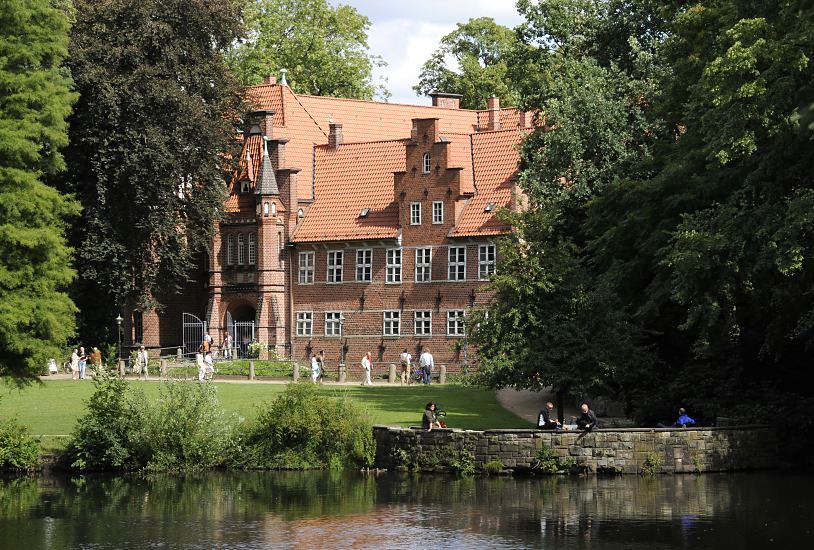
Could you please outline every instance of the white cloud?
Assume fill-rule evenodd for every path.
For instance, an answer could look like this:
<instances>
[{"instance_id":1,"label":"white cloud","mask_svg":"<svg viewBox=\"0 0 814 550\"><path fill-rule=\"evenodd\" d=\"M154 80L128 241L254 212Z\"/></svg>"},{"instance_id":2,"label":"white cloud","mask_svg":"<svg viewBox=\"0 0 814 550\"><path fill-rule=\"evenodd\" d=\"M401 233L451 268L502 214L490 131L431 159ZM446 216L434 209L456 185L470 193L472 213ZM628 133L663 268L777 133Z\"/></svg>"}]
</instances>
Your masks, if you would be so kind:
<instances>
[{"instance_id":1,"label":"white cloud","mask_svg":"<svg viewBox=\"0 0 814 550\"><path fill-rule=\"evenodd\" d=\"M389 101L401 103L428 103L428 98L417 98L411 87L416 84L423 64L437 47L441 38L455 29L457 23L480 17L493 17L497 23L511 27L520 23L523 19L516 12L514 0L420 0L402 1L368 0L331 0L335 4L341 3L353 6L371 20L368 43L371 53L380 55L388 64L385 68L375 70L374 77L387 77L387 87L392 95Z\"/></svg>"}]
</instances>

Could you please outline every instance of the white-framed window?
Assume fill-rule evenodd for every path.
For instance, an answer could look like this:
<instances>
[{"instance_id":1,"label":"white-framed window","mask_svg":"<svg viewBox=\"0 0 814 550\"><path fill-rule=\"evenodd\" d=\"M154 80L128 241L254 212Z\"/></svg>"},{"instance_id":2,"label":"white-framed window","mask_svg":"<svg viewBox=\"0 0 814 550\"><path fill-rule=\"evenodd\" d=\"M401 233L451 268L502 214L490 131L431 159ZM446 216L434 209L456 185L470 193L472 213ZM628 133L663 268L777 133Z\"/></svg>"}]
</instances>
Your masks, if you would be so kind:
<instances>
[{"instance_id":1,"label":"white-framed window","mask_svg":"<svg viewBox=\"0 0 814 550\"><path fill-rule=\"evenodd\" d=\"M235 259L235 240L233 234L229 234L227 237L226 260L226 265L234 265Z\"/></svg>"},{"instance_id":2,"label":"white-framed window","mask_svg":"<svg viewBox=\"0 0 814 550\"><path fill-rule=\"evenodd\" d=\"M252 233L248 233L248 265L256 265L256 248L255 235Z\"/></svg>"},{"instance_id":3,"label":"white-framed window","mask_svg":"<svg viewBox=\"0 0 814 550\"><path fill-rule=\"evenodd\" d=\"M424 174L426 174L430 173L431 169L431 157L430 153L426 152L428 153L424 153L422 160L422 170Z\"/></svg>"},{"instance_id":4,"label":"white-framed window","mask_svg":"<svg viewBox=\"0 0 814 550\"><path fill-rule=\"evenodd\" d=\"M455 246L448 249L448 279L451 281L461 281L466 279L466 247L462 246Z\"/></svg>"},{"instance_id":5,"label":"white-framed window","mask_svg":"<svg viewBox=\"0 0 814 550\"><path fill-rule=\"evenodd\" d=\"M296 312L296 336L305 336L309 337L312 336L313 320L313 312Z\"/></svg>"},{"instance_id":6,"label":"white-framed window","mask_svg":"<svg viewBox=\"0 0 814 550\"><path fill-rule=\"evenodd\" d=\"M415 251L415 282L427 282L431 281L432 259L432 248L417 248Z\"/></svg>"},{"instance_id":7,"label":"white-framed window","mask_svg":"<svg viewBox=\"0 0 814 550\"><path fill-rule=\"evenodd\" d=\"M414 334L417 336L428 336L432 334L432 314L431 310L427 310L423 311L414 311Z\"/></svg>"},{"instance_id":8,"label":"white-framed window","mask_svg":"<svg viewBox=\"0 0 814 550\"><path fill-rule=\"evenodd\" d=\"M325 312L325 326L324 330L325 336L341 336L342 328L342 312Z\"/></svg>"},{"instance_id":9,"label":"white-framed window","mask_svg":"<svg viewBox=\"0 0 814 550\"><path fill-rule=\"evenodd\" d=\"M356 255L356 282L372 282L372 263L373 249L358 249Z\"/></svg>"},{"instance_id":10,"label":"white-framed window","mask_svg":"<svg viewBox=\"0 0 814 550\"><path fill-rule=\"evenodd\" d=\"M401 283L402 279L402 251L399 247L398 249L388 249L386 252L386 283Z\"/></svg>"},{"instance_id":11,"label":"white-framed window","mask_svg":"<svg viewBox=\"0 0 814 550\"><path fill-rule=\"evenodd\" d=\"M299 252L299 276L298 280L299 284L312 284L314 281L314 268L315 254L313 251Z\"/></svg>"},{"instance_id":12,"label":"white-framed window","mask_svg":"<svg viewBox=\"0 0 814 550\"><path fill-rule=\"evenodd\" d=\"M383 335L388 336L398 336L400 333L400 311L385 311L383 314Z\"/></svg>"},{"instance_id":13,"label":"white-framed window","mask_svg":"<svg viewBox=\"0 0 814 550\"><path fill-rule=\"evenodd\" d=\"M444 201L432 201L432 224L442 224L444 220Z\"/></svg>"},{"instance_id":14,"label":"white-framed window","mask_svg":"<svg viewBox=\"0 0 814 550\"><path fill-rule=\"evenodd\" d=\"M496 248L494 244L479 245L478 268L479 280L487 280L495 273L496 259Z\"/></svg>"},{"instance_id":15,"label":"white-framed window","mask_svg":"<svg viewBox=\"0 0 814 550\"><path fill-rule=\"evenodd\" d=\"M237 261L238 265L245 265L245 243L244 236L241 232L237 236Z\"/></svg>"},{"instance_id":16,"label":"white-framed window","mask_svg":"<svg viewBox=\"0 0 814 550\"><path fill-rule=\"evenodd\" d=\"M459 310L455 311L447 311L447 335L452 336L463 336L465 328L464 325L464 310Z\"/></svg>"},{"instance_id":17,"label":"white-framed window","mask_svg":"<svg viewBox=\"0 0 814 550\"><path fill-rule=\"evenodd\" d=\"M343 251L329 251L327 257L327 273L326 282L330 284L337 283L341 283L343 279Z\"/></svg>"},{"instance_id":18,"label":"white-framed window","mask_svg":"<svg viewBox=\"0 0 814 550\"><path fill-rule=\"evenodd\" d=\"M410 205L410 225L421 225L422 221L421 202L412 202Z\"/></svg>"}]
</instances>

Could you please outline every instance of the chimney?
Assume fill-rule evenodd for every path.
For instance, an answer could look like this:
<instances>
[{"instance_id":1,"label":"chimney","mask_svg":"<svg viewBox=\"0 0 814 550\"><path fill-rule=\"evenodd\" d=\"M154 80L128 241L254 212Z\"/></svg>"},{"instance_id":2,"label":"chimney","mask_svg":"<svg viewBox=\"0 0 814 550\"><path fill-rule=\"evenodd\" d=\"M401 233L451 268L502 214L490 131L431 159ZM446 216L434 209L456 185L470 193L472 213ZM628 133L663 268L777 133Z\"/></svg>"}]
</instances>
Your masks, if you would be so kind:
<instances>
[{"instance_id":1,"label":"chimney","mask_svg":"<svg viewBox=\"0 0 814 550\"><path fill-rule=\"evenodd\" d=\"M429 94L432 99L432 106L451 109L459 109L462 96L461 94L447 93L434 91Z\"/></svg>"},{"instance_id":2,"label":"chimney","mask_svg":"<svg viewBox=\"0 0 814 550\"><path fill-rule=\"evenodd\" d=\"M273 138L273 117L276 111L269 109L265 110L260 110L250 113L250 117L253 126L256 125L260 128L262 135L267 138Z\"/></svg>"},{"instance_id":3,"label":"chimney","mask_svg":"<svg viewBox=\"0 0 814 550\"><path fill-rule=\"evenodd\" d=\"M532 112L520 110L519 113L519 119L518 126L521 128L527 128L531 127L532 116Z\"/></svg>"},{"instance_id":4,"label":"chimney","mask_svg":"<svg viewBox=\"0 0 814 550\"><path fill-rule=\"evenodd\" d=\"M487 102L488 116L488 130L500 130L502 126L500 122L500 108L499 97L493 96L488 98Z\"/></svg>"},{"instance_id":5,"label":"chimney","mask_svg":"<svg viewBox=\"0 0 814 550\"><path fill-rule=\"evenodd\" d=\"M342 124L340 123L330 122L329 125L328 146L333 149L337 148L341 145L343 140L342 129Z\"/></svg>"},{"instance_id":6,"label":"chimney","mask_svg":"<svg viewBox=\"0 0 814 550\"><path fill-rule=\"evenodd\" d=\"M277 81L276 76L270 75L269 75L264 78L263 84L266 85L273 85L277 84Z\"/></svg>"}]
</instances>

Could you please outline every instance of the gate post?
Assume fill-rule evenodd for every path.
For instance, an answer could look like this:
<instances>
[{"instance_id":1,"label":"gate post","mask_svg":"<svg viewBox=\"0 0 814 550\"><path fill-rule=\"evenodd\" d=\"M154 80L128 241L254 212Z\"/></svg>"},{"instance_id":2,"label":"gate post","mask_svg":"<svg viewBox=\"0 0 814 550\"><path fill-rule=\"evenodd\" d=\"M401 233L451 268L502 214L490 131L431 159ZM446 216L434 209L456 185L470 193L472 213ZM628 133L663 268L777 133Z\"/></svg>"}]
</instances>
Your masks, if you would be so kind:
<instances>
[{"instance_id":1,"label":"gate post","mask_svg":"<svg viewBox=\"0 0 814 550\"><path fill-rule=\"evenodd\" d=\"M447 366L443 363L440 367L439 380L439 384L445 384L446 382L446 376Z\"/></svg>"},{"instance_id":2,"label":"gate post","mask_svg":"<svg viewBox=\"0 0 814 550\"><path fill-rule=\"evenodd\" d=\"M346 371L346 367L344 363L340 363L339 368L339 377L338 382L341 383L345 383L347 374Z\"/></svg>"},{"instance_id":3,"label":"gate post","mask_svg":"<svg viewBox=\"0 0 814 550\"><path fill-rule=\"evenodd\" d=\"M253 360L252 359L249 363L249 380L254 380L255 378L255 365Z\"/></svg>"},{"instance_id":4,"label":"gate post","mask_svg":"<svg viewBox=\"0 0 814 550\"><path fill-rule=\"evenodd\" d=\"M296 382L299 380L300 374L299 369L299 365L296 361L293 364L293 381Z\"/></svg>"},{"instance_id":5,"label":"gate post","mask_svg":"<svg viewBox=\"0 0 814 550\"><path fill-rule=\"evenodd\" d=\"M177 348L177 358L179 361L183 359L183 351L181 347Z\"/></svg>"},{"instance_id":6,"label":"gate post","mask_svg":"<svg viewBox=\"0 0 814 550\"><path fill-rule=\"evenodd\" d=\"M165 358L161 358L160 361L160 377L166 379L167 375L167 361Z\"/></svg>"}]
</instances>

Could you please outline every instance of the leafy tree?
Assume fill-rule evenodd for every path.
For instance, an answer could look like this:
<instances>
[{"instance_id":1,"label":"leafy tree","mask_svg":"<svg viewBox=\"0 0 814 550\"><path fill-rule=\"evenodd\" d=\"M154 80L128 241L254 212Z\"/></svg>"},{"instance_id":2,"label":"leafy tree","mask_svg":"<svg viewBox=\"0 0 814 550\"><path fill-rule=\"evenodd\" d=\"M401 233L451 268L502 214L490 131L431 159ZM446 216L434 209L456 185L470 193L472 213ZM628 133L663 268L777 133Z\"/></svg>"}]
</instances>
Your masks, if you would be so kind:
<instances>
[{"instance_id":1,"label":"leafy tree","mask_svg":"<svg viewBox=\"0 0 814 550\"><path fill-rule=\"evenodd\" d=\"M65 241L66 218L80 213L76 203L44 183L43 179L64 169L64 161L58 150L68 142L66 119L76 98L70 90L71 80L61 64L67 54L69 25L64 13L52 7L48 0L0 0L0 375L13 375L20 381L36 375L43 369L48 357L60 357L60 348L73 333L76 308L64 291L75 275L71 265L71 252Z\"/></svg>"},{"instance_id":2,"label":"leafy tree","mask_svg":"<svg viewBox=\"0 0 814 550\"><path fill-rule=\"evenodd\" d=\"M459 94L463 96L460 106L471 109L485 109L488 97L497 96L507 105L515 105L518 98L514 80L509 79L509 59L512 54L512 50L518 46L514 33L511 29L496 23L492 18L482 17L458 24L457 29L442 38L439 47L423 66L419 81L414 90L419 94L427 95L434 91ZM448 59L453 59L457 67L451 70L448 65Z\"/></svg>"},{"instance_id":3,"label":"leafy tree","mask_svg":"<svg viewBox=\"0 0 814 550\"><path fill-rule=\"evenodd\" d=\"M77 193L86 210L75 232L81 276L78 294L88 331L98 337L105 333L93 324L112 319L118 308L129 302L145 307L158 304L186 283L199 255L208 248L225 195L225 154L235 148L235 115L241 108L239 89L226 64L226 51L240 35L240 0L77 0L69 63L81 96L71 121L71 145L66 154L71 169L67 187Z\"/></svg>"},{"instance_id":4,"label":"leafy tree","mask_svg":"<svg viewBox=\"0 0 814 550\"><path fill-rule=\"evenodd\" d=\"M371 99L376 95L383 97L390 96L384 86L373 84L372 68L386 65L380 57L370 55L367 43L367 31L370 25L369 19L350 6L341 4L335 7L326 0L249 0L245 17L249 36L232 51L230 60L235 72L243 85L259 84L266 75L276 75L281 68L288 69L287 80L293 91L304 94L365 99Z\"/></svg>"},{"instance_id":5,"label":"leafy tree","mask_svg":"<svg viewBox=\"0 0 814 550\"><path fill-rule=\"evenodd\" d=\"M505 240L500 247L501 264L493 284L497 297L474 335L483 356L483 380L491 385L537 388L548 384L561 391L619 393L633 364L640 371L653 360L640 328L607 283L597 277L586 247L591 237L586 227L587 207L594 198L649 154L653 139L643 97L649 97L659 65L652 60L655 43L643 51L639 28L600 11L605 2L567 0L541 3L519 2L519 7L528 20L517 32L525 43L512 57L510 71L527 75L519 80L523 106L544 112L544 122L523 142L519 183L530 199L530 209L514 221L517 238ZM621 49L617 59L601 59L584 46L584 36L606 35L625 36L629 49ZM594 14L590 19L579 19L578 13ZM574 21L578 26L564 24L566 20Z\"/></svg>"}]
</instances>

